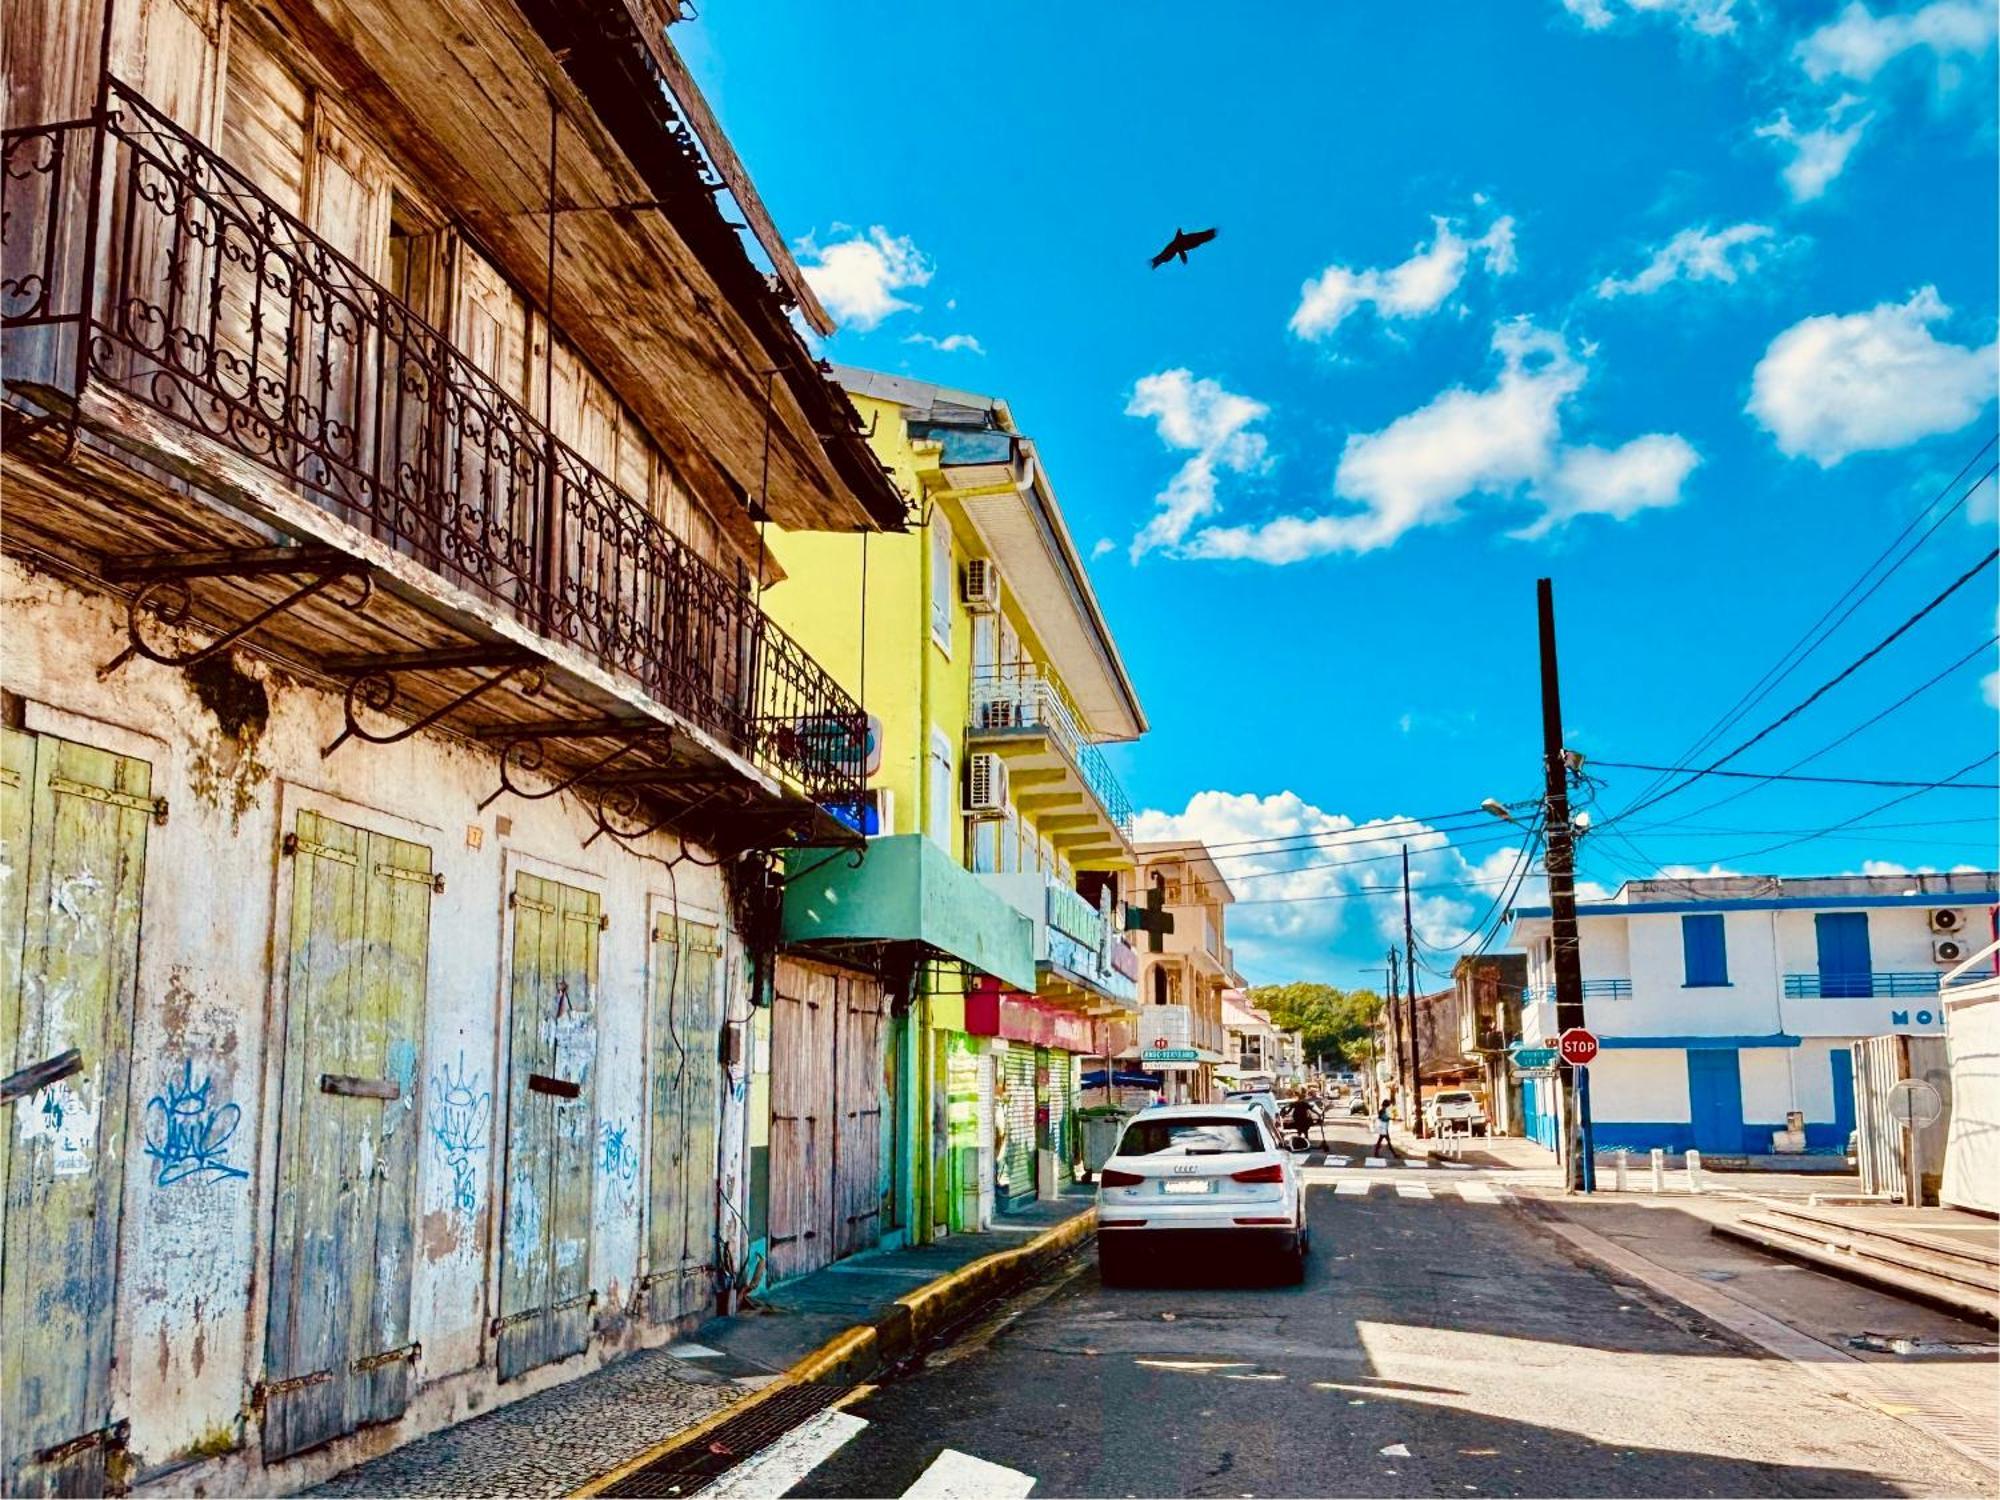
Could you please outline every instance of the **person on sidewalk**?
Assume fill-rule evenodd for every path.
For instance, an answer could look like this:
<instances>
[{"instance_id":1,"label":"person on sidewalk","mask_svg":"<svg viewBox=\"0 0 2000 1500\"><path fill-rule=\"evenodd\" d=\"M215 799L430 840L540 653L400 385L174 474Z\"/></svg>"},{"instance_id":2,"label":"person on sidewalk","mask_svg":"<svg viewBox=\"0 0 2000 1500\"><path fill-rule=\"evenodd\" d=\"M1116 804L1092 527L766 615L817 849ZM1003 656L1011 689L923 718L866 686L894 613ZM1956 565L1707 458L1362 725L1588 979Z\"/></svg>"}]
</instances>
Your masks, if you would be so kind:
<instances>
[{"instance_id":1,"label":"person on sidewalk","mask_svg":"<svg viewBox=\"0 0 2000 1500\"><path fill-rule=\"evenodd\" d=\"M1388 1101L1385 1097L1380 1103L1376 1114L1377 1134L1368 1154L1372 1157L1380 1150L1385 1156L1396 1156L1390 1133L1390 1109Z\"/></svg>"}]
</instances>

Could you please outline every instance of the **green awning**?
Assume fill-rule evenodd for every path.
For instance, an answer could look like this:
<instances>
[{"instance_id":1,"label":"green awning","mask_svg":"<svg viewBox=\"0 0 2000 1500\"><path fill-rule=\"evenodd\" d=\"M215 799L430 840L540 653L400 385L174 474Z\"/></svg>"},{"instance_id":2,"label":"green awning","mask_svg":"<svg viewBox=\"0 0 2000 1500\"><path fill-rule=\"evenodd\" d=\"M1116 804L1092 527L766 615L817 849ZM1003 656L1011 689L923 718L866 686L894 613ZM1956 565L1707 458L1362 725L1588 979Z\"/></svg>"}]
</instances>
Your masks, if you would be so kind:
<instances>
[{"instance_id":1,"label":"green awning","mask_svg":"<svg viewBox=\"0 0 2000 1500\"><path fill-rule=\"evenodd\" d=\"M781 936L784 944L808 946L815 943L918 942L940 956L958 959L1020 991L1033 994L1037 987L1033 923L923 835L915 833L869 839L858 869L845 854L829 859L825 851L801 850L789 852Z\"/></svg>"}]
</instances>

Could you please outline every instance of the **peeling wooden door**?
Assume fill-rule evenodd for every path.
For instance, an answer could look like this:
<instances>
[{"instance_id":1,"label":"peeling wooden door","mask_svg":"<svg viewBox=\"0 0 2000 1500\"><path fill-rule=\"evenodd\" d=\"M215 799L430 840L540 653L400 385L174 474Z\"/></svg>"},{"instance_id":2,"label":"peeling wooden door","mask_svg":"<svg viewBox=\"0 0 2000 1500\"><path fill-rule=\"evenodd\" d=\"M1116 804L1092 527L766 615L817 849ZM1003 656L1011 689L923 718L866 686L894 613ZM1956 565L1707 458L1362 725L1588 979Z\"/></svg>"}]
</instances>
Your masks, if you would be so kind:
<instances>
[{"instance_id":1,"label":"peeling wooden door","mask_svg":"<svg viewBox=\"0 0 2000 1500\"><path fill-rule=\"evenodd\" d=\"M508 1139L496 1363L502 1381L583 1351L588 1344L596 1292L590 1285L590 1236L596 1146L595 1067L600 904L598 894L519 871L511 898L514 927L511 990Z\"/></svg>"},{"instance_id":2,"label":"peeling wooden door","mask_svg":"<svg viewBox=\"0 0 2000 1500\"><path fill-rule=\"evenodd\" d=\"M263 1449L267 1463L304 1451L370 1424L393 1420L408 1406L416 1347L409 1334L419 1110L416 1094L425 1006L432 876L429 848L301 810L289 846L294 864L276 1208L265 1358Z\"/></svg>"},{"instance_id":3,"label":"peeling wooden door","mask_svg":"<svg viewBox=\"0 0 2000 1500\"><path fill-rule=\"evenodd\" d=\"M12 1076L75 1049L77 1066L66 1076L0 1105L0 1181L6 1205L0 1235L0 1375L0 1456L7 1495L99 1495L107 1490L107 1455L123 1446L124 1423L113 1423L111 1378L133 1000L136 983L146 842L154 814L149 763L53 738L4 729L0 762L0 1074Z\"/></svg>"},{"instance_id":4,"label":"peeling wooden door","mask_svg":"<svg viewBox=\"0 0 2000 1500\"><path fill-rule=\"evenodd\" d=\"M661 916L653 933L652 973L650 1151L648 1205L647 1304L653 1321L666 1322L713 1310L717 1231L718 1119L721 1097L721 1004L716 970L720 947L715 925Z\"/></svg>"},{"instance_id":5,"label":"peeling wooden door","mask_svg":"<svg viewBox=\"0 0 2000 1500\"><path fill-rule=\"evenodd\" d=\"M771 1151L770 1268L774 1280L800 1275L876 1243L881 1231L882 1114L884 1107L884 1036L889 1021L886 994L870 977L783 958L777 966L773 1016Z\"/></svg>"}]
</instances>

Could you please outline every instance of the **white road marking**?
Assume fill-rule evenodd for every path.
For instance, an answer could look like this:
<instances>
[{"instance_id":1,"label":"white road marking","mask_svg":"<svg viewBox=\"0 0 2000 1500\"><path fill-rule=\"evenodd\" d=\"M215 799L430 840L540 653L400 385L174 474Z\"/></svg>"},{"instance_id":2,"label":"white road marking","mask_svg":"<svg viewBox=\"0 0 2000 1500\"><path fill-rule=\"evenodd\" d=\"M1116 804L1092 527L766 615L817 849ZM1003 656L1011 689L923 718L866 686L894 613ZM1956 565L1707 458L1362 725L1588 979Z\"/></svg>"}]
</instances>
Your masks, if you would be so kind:
<instances>
[{"instance_id":1,"label":"white road marking","mask_svg":"<svg viewBox=\"0 0 2000 1500\"><path fill-rule=\"evenodd\" d=\"M924 1472L904 1493L904 1500L1022 1500L1032 1492L1036 1477L948 1448L943 1450Z\"/></svg>"},{"instance_id":2,"label":"white road marking","mask_svg":"<svg viewBox=\"0 0 2000 1500\"><path fill-rule=\"evenodd\" d=\"M701 1492L711 1500L761 1500L784 1494L866 1428L869 1423L846 1412L834 1410L817 1414L772 1444L723 1474L713 1485Z\"/></svg>"},{"instance_id":3,"label":"white road marking","mask_svg":"<svg viewBox=\"0 0 2000 1500\"><path fill-rule=\"evenodd\" d=\"M1350 1158L1343 1155L1327 1155L1324 1160L1324 1164L1332 1166L1344 1167L1350 1164Z\"/></svg>"},{"instance_id":4,"label":"white road marking","mask_svg":"<svg viewBox=\"0 0 2000 1500\"><path fill-rule=\"evenodd\" d=\"M1486 1203L1494 1203L1500 1201L1500 1196L1491 1184L1476 1182L1460 1182L1456 1186L1461 1196L1468 1201Z\"/></svg>"},{"instance_id":5,"label":"white road marking","mask_svg":"<svg viewBox=\"0 0 2000 1500\"><path fill-rule=\"evenodd\" d=\"M1373 1185L1371 1181L1364 1179L1348 1179L1335 1182L1336 1195L1353 1195L1366 1196Z\"/></svg>"},{"instance_id":6,"label":"white road marking","mask_svg":"<svg viewBox=\"0 0 2000 1500\"><path fill-rule=\"evenodd\" d=\"M1398 1182L1394 1184L1399 1198L1431 1199L1433 1195L1429 1187L1425 1184L1414 1182Z\"/></svg>"},{"instance_id":7,"label":"white road marking","mask_svg":"<svg viewBox=\"0 0 2000 1500\"><path fill-rule=\"evenodd\" d=\"M671 1345L665 1351L668 1355L683 1359L707 1359L723 1357L722 1351L693 1342L684 1342Z\"/></svg>"},{"instance_id":8,"label":"white road marking","mask_svg":"<svg viewBox=\"0 0 2000 1500\"><path fill-rule=\"evenodd\" d=\"M1363 1165L1368 1168L1382 1168L1388 1165L1387 1160L1371 1156L1364 1159Z\"/></svg>"}]
</instances>

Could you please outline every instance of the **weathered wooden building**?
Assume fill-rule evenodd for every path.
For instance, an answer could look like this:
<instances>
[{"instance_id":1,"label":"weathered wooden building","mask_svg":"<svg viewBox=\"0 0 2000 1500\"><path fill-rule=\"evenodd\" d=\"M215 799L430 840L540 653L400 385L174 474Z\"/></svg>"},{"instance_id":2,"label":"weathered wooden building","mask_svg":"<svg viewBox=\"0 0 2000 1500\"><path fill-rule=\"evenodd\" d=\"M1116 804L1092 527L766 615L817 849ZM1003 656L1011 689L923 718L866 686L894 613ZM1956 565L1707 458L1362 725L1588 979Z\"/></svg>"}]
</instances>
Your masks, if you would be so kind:
<instances>
[{"instance_id":1,"label":"weathered wooden building","mask_svg":"<svg viewBox=\"0 0 2000 1500\"><path fill-rule=\"evenodd\" d=\"M562 1381L711 1312L743 1266L745 1028L776 932L772 853L850 837L825 808L852 806L859 784L860 707L763 613L761 528L896 529L904 505L791 322L820 312L675 58L651 0L16 0L6 6L0 610L0 1029L5 1217L0 1277L0 1447L7 1493L284 1492L478 1409ZM753 262L728 214L753 225L776 274Z\"/></svg>"}]
</instances>

